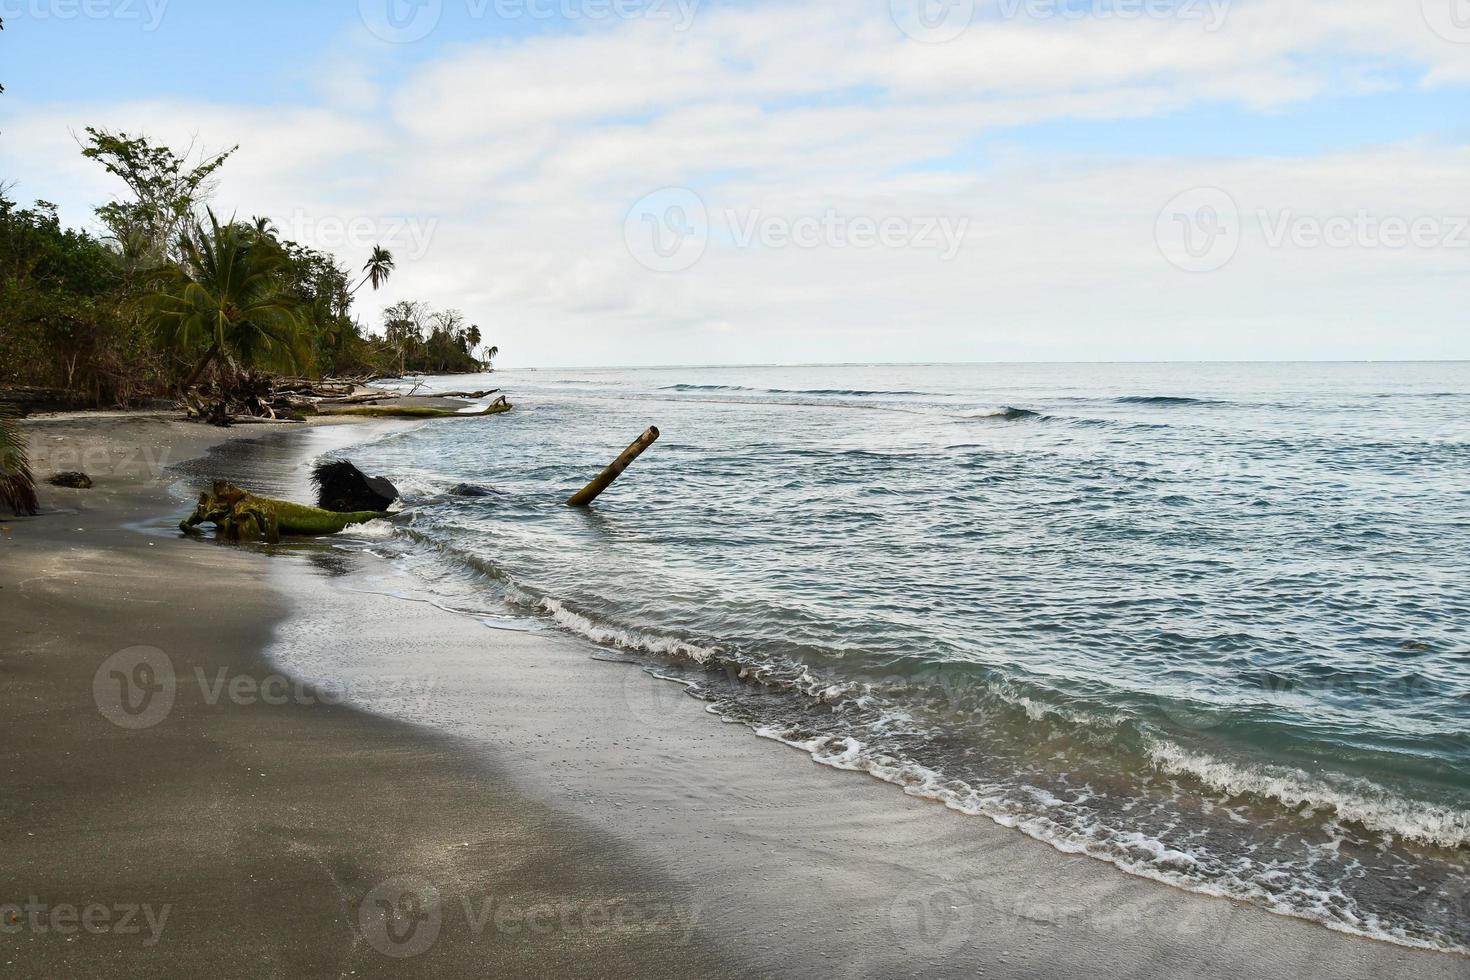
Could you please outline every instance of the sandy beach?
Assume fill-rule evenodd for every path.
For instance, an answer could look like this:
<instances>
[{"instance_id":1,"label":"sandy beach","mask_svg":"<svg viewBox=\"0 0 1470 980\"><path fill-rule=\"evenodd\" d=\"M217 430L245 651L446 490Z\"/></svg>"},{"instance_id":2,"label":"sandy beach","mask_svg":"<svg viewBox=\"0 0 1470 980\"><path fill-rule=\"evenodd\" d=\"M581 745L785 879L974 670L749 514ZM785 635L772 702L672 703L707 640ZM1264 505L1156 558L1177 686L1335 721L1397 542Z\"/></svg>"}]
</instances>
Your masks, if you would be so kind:
<instances>
[{"instance_id":1,"label":"sandy beach","mask_svg":"<svg viewBox=\"0 0 1470 980\"><path fill-rule=\"evenodd\" d=\"M7 834L0 965L9 976L302 976L1363 977L1467 978L1470 960L1346 935L1242 903L1187 893L1051 847L982 818L961 815L864 776L815 765L805 754L722 721L674 686L585 641L551 631L501 629L432 602L411 577L370 556L316 544L244 549L184 538L173 528L184 508L172 468L225 444L253 440L287 486L326 445L352 440L352 427L220 430L153 417L101 416L27 422L39 474L85 468L97 482L90 492L44 488L42 517L4 521L0 546Z\"/></svg>"}]
</instances>

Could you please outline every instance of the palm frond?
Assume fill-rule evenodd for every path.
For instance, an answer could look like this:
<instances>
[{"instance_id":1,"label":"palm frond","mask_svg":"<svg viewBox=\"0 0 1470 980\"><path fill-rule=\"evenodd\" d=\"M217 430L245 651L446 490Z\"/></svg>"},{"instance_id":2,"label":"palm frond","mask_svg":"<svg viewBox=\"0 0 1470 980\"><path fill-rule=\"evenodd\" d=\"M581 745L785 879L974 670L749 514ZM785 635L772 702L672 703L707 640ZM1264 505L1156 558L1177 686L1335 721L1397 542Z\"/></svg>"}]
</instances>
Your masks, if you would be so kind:
<instances>
[{"instance_id":1,"label":"palm frond","mask_svg":"<svg viewBox=\"0 0 1470 980\"><path fill-rule=\"evenodd\" d=\"M15 515L32 516L38 513L39 507L27 444L16 415L9 406L0 405L0 504L9 507Z\"/></svg>"},{"instance_id":2,"label":"palm frond","mask_svg":"<svg viewBox=\"0 0 1470 980\"><path fill-rule=\"evenodd\" d=\"M159 289L142 302L143 311L159 339L172 349L189 357L210 356L211 351L246 367L288 371L307 368L312 355L309 333L303 327L300 302L285 289L282 272L285 252L264 242L254 228L234 221L222 223L211 209L205 222L198 223L181 235L179 266L158 276Z\"/></svg>"}]
</instances>

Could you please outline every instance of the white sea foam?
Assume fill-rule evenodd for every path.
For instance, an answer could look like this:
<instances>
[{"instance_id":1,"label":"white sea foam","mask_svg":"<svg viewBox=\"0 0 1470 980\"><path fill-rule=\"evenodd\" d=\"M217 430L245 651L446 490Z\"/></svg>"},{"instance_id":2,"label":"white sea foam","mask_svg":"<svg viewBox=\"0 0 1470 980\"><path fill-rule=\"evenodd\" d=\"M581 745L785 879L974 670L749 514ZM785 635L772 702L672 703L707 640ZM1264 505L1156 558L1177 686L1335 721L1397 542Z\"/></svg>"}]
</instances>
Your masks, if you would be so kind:
<instances>
[{"instance_id":1,"label":"white sea foam","mask_svg":"<svg viewBox=\"0 0 1470 980\"><path fill-rule=\"evenodd\" d=\"M557 599L543 597L538 604L556 624L597 644L610 645L651 654L682 657L704 665L720 654L718 648L708 648L669 637L627 630L602 624L569 609Z\"/></svg>"},{"instance_id":2,"label":"white sea foam","mask_svg":"<svg viewBox=\"0 0 1470 980\"><path fill-rule=\"evenodd\" d=\"M1351 788L1339 787L1299 770L1282 767L1247 768L1189 751L1167 740L1152 740L1147 749L1150 762L1162 772L1191 775L1216 790L1231 796L1252 795L1273 799L1287 806L1333 811L1338 819L1357 824L1368 829L1424 843L1454 848L1470 845L1470 812L1398 797L1381 788L1353 780Z\"/></svg>"},{"instance_id":3,"label":"white sea foam","mask_svg":"<svg viewBox=\"0 0 1470 980\"><path fill-rule=\"evenodd\" d=\"M386 540L394 537L396 530L394 525L389 521L380 519L348 527L342 533L350 537L369 540Z\"/></svg>"},{"instance_id":4,"label":"white sea foam","mask_svg":"<svg viewBox=\"0 0 1470 980\"><path fill-rule=\"evenodd\" d=\"M876 751L854 737L826 735L800 739L778 725L752 726L756 734L807 752L814 761L839 769L865 773L901 788L907 795L933 800L963 814L986 817L1000 826L1017 830L1066 854L1083 854L1111 863L1126 872L1195 893L1259 902L1278 914L1313 921L1335 931L1377 939L1409 947L1467 954L1470 949L1444 942L1423 939L1386 924L1372 914L1360 913L1350 896L1336 888L1315 888L1295 881L1287 894L1267 889L1260 881L1229 874L1207 881L1192 873L1199 862L1195 855L1140 833L1114 830L1093 822L1078 822L1072 804L1049 793L1030 793L1033 803L1046 807L1043 813L1005 797L998 787L975 786L947 777L938 771Z\"/></svg>"}]
</instances>

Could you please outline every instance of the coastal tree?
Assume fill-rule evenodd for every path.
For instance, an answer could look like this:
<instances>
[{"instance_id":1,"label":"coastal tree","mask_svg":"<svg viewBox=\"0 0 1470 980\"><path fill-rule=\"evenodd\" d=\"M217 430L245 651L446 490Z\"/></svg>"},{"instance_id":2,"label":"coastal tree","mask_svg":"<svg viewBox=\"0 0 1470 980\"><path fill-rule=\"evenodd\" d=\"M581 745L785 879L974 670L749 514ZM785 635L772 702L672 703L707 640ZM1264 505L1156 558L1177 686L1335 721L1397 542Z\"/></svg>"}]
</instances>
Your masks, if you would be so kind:
<instances>
[{"instance_id":1,"label":"coastal tree","mask_svg":"<svg viewBox=\"0 0 1470 980\"><path fill-rule=\"evenodd\" d=\"M180 261L158 272L159 289L143 300L148 319L164 346L181 354L198 357L182 386L188 389L217 358L232 368L247 367L274 370L300 370L309 359L301 318L301 302L285 288L280 249L266 246L250 227L233 223L221 224L211 209L207 211L208 227L198 224L179 239Z\"/></svg>"},{"instance_id":2,"label":"coastal tree","mask_svg":"<svg viewBox=\"0 0 1470 980\"><path fill-rule=\"evenodd\" d=\"M374 291L378 290L382 285L386 283L395 267L392 253L381 246L375 246L369 260L363 267L364 277L352 290L353 296L366 283L370 282Z\"/></svg>"},{"instance_id":3,"label":"coastal tree","mask_svg":"<svg viewBox=\"0 0 1470 980\"><path fill-rule=\"evenodd\" d=\"M99 219L106 226L124 259L135 268L155 268L167 259L181 259L178 245L187 229L197 221L197 211L212 195L219 170L239 147L212 154L201 154L196 163L188 162L194 151L192 144L182 155L165 146L155 145L145 138L88 127L82 152L85 157L100 162L111 173L123 180L133 198L111 202L96 209Z\"/></svg>"},{"instance_id":4,"label":"coastal tree","mask_svg":"<svg viewBox=\"0 0 1470 980\"><path fill-rule=\"evenodd\" d=\"M135 392L157 382L159 364L145 330L128 307L125 284L113 251L106 243L85 232L62 227L55 205L40 200L29 208L19 207L0 187L0 351L0 382L62 388L97 402L108 400L124 405Z\"/></svg>"},{"instance_id":5,"label":"coastal tree","mask_svg":"<svg viewBox=\"0 0 1470 980\"><path fill-rule=\"evenodd\" d=\"M376 337L354 316L353 297L365 285L380 290L394 273L393 253L379 244L359 273L332 255L285 240L267 215L222 224L206 206L222 169L236 149L203 155L190 146L179 152L148 136L90 127L78 141L83 156L100 163L127 188L95 211L105 229L100 235L62 226L55 206L41 201L27 208L13 202L9 182L0 186L0 385L36 390L27 398L74 405L131 404L194 384L216 365L222 380L238 387L246 382L241 371L329 372L363 377L399 371L477 371L482 336L461 314L410 301L390 307Z\"/></svg>"},{"instance_id":6,"label":"coastal tree","mask_svg":"<svg viewBox=\"0 0 1470 980\"><path fill-rule=\"evenodd\" d=\"M390 306L384 311L383 327L384 343L393 353L398 373L421 371L446 373L479 370L479 364L471 353L465 315L454 309L436 311L426 303L405 299Z\"/></svg>"}]
</instances>

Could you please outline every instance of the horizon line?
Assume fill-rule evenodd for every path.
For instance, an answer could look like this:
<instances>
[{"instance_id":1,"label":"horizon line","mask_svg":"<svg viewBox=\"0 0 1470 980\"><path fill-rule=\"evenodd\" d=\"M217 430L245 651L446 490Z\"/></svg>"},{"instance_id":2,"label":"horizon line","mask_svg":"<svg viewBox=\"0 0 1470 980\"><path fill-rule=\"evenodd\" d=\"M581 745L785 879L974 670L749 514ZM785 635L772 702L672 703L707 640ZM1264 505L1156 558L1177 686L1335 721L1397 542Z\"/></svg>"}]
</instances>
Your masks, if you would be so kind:
<instances>
[{"instance_id":1,"label":"horizon line","mask_svg":"<svg viewBox=\"0 0 1470 980\"><path fill-rule=\"evenodd\" d=\"M1300 365L1392 364L1397 365L1422 364L1470 364L1470 358L1427 359L1423 358L1345 358L1341 359L1254 359L1066 360L960 361L860 361L838 362L700 363L574 365L519 365L502 368L491 368L490 371L533 370L560 371L660 370L754 369L789 368L826 368L935 367L1089 365Z\"/></svg>"}]
</instances>

